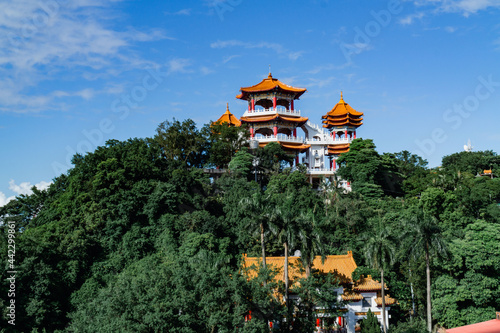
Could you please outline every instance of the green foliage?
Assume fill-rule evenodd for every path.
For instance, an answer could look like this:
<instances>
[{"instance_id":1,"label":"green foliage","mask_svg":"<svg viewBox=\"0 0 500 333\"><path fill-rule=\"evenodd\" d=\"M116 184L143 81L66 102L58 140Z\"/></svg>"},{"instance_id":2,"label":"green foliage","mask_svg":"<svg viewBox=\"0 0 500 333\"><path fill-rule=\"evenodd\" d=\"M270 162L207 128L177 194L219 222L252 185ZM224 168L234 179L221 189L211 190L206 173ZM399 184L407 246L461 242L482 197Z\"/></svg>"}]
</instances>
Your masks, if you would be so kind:
<instances>
[{"instance_id":1,"label":"green foliage","mask_svg":"<svg viewBox=\"0 0 500 333\"><path fill-rule=\"evenodd\" d=\"M400 323L395 327L390 330L391 333L427 333L427 330L425 326L425 321L421 320L413 320L415 321L408 322L404 322Z\"/></svg>"},{"instance_id":2,"label":"green foliage","mask_svg":"<svg viewBox=\"0 0 500 333\"><path fill-rule=\"evenodd\" d=\"M251 155L245 147L235 154L232 160L230 161L228 166L230 170L240 176L244 177L248 179L252 179L252 172L255 172L255 168L253 167L254 157L252 154Z\"/></svg>"},{"instance_id":3,"label":"green foliage","mask_svg":"<svg viewBox=\"0 0 500 333\"><path fill-rule=\"evenodd\" d=\"M367 313L367 314L366 318L362 320L360 325L361 329L361 333L380 333L381 331L381 327L377 319L370 309L369 309Z\"/></svg>"},{"instance_id":4,"label":"green foliage","mask_svg":"<svg viewBox=\"0 0 500 333\"><path fill-rule=\"evenodd\" d=\"M222 124L216 123L204 127L202 131L208 139L209 143L208 153L208 164L222 168L227 168L229 163L233 157L246 143L246 138L248 138L248 130L244 127L229 126L225 123Z\"/></svg>"},{"instance_id":5,"label":"green foliage","mask_svg":"<svg viewBox=\"0 0 500 333\"><path fill-rule=\"evenodd\" d=\"M478 173L482 173L485 169L498 169L500 166L500 157L496 153L492 151L488 151L468 152L463 151L463 152L453 154L443 157L442 166L445 170L449 171L453 171L468 172L474 175Z\"/></svg>"},{"instance_id":6,"label":"green foliage","mask_svg":"<svg viewBox=\"0 0 500 333\"><path fill-rule=\"evenodd\" d=\"M293 160L292 156L287 155L280 145L276 142L271 142L264 147L257 149L256 154L259 161L259 169L265 172L276 171L284 170L283 169L287 164L291 164Z\"/></svg>"},{"instance_id":7,"label":"green foliage","mask_svg":"<svg viewBox=\"0 0 500 333\"><path fill-rule=\"evenodd\" d=\"M467 226L464 239L455 239L450 246L450 250L453 255L452 259L445 265L443 274L435 281L434 306L433 312L436 319L445 327L456 327L494 318L494 311L500 307L500 278L498 272L500 272L500 262L497 257L500 252L500 224L492 223L482 220L477 220L476 222Z\"/></svg>"},{"instance_id":8,"label":"green foliage","mask_svg":"<svg viewBox=\"0 0 500 333\"><path fill-rule=\"evenodd\" d=\"M359 193L368 199L374 199L381 198L385 193L394 196L402 194L398 182L395 158L393 155L387 154L380 156L375 149L376 147L372 140L368 139L354 139L350 146L349 152L343 154L336 160L340 167L337 174L342 178L353 182L353 190Z\"/></svg>"},{"instance_id":9,"label":"green foliage","mask_svg":"<svg viewBox=\"0 0 500 333\"><path fill-rule=\"evenodd\" d=\"M371 140L354 139L350 152L340 157L339 178L323 182L318 191L313 190L304 171L284 168L292 159L275 143L248 153L242 140L246 135L244 129L205 126L199 131L192 120L174 121L160 124L154 139L110 140L90 154L73 156L73 169L55 179L48 189L19 197L0 208L0 261L7 263L8 221L16 223L16 305L16 330L23 332L143 332L158 331L183 332L267 332L270 320L275 324L274 331L285 331L290 323L296 331L313 332L315 317L313 305L323 306L333 315L338 315L335 289L337 282L335 275L321 275L310 265L315 255L343 254L351 250L358 266L353 275L354 281L362 274L379 279L382 267L390 295L398 300L399 305L391 307L390 329L395 332L421 332L426 308L426 268L432 273L432 301L434 324L452 327L490 319L499 307L500 178L475 177L479 168L498 170L498 158L494 152L460 153L445 157L442 169L427 170L425 160L408 152L378 154ZM259 268L256 278L249 279L241 265L242 253L259 257L263 250L270 255L284 255L284 242L289 255L300 249L302 268L310 273L310 277L290 286L290 292L300 295L286 307L275 291L285 292L284 284L272 282L276 273L271 267ZM205 165L224 167L229 164L230 172L211 182L200 167ZM354 192L346 193L338 186L341 178L351 180ZM258 160L259 183L253 181L254 157ZM364 328L380 332L380 324L366 322ZM2 290L8 290L5 270L0 273ZM447 243L448 257L437 256ZM8 299L5 293L0 296L0 305L5 306ZM244 318L251 310L252 320L245 323ZM0 330L9 329L5 320L0 325ZM388 229L396 239L386 238Z\"/></svg>"},{"instance_id":10,"label":"green foliage","mask_svg":"<svg viewBox=\"0 0 500 333\"><path fill-rule=\"evenodd\" d=\"M189 166L195 166L199 167L204 165L207 159L206 152L208 141L206 134L198 130L195 123L190 119L183 121L182 123L177 120L173 119L173 122L165 121L159 125L156 131L157 133L154 138L160 147L163 155L168 159L179 161L185 163Z\"/></svg>"}]
</instances>

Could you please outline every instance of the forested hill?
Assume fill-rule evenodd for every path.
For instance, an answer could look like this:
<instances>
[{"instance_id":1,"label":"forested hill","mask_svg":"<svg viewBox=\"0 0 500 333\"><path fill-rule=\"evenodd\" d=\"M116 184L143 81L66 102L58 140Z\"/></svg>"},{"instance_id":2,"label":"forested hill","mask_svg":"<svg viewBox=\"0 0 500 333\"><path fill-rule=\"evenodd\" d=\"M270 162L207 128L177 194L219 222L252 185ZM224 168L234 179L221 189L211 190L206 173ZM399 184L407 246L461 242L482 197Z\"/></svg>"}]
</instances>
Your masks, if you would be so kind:
<instances>
[{"instance_id":1,"label":"forested hill","mask_svg":"<svg viewBox=\"0 0 500 333\"><path fill-rule=\"evenodd\" d=\"M240 265L243 252L253 256L282 256L286 241L290 255L300 249L304 268L315 255L343 254L351 250L359 267L353 275L368 274L380 278L367 245L383 240L393 255L393 259L384 263L386 284L399 305L391 307L390 332L424 332L426 316L426 247L430 258L432 309L432 324L452 327L492 319L500 304L500 177L500 157L492 151L458 153L444 157L441 168L429 169L425 160L407 152L379 154L372 140L354 139L350 152L341 156L338 175L352 183L352 192L346 194L334 180L313 190L304 171L286 168L290 159L276 143L254 151L247 150L241 134L246 135L246 129L222 126L197 128L192 121L162 122L153 138L108 142L91 153L73 156L73 169L55 179L46 191L33 190L33 195L19 197L0 208L1 230L2 290L0 302L3 315L1 332L269 332L268 321L277 322L290 315L282 301L275 298L275 288L284 288L271 282L272 270L263 270L258 278L248 281ZM294 291L310 302L327 301L328 282L313 271L310 278ZM314 330L314 315L305 302L296 307L305 314L296 317L295 330L306 332ZM209 167L230 170L217 180L210 179L203 169ZM9 225L15 224L15 256L9 255ZM16 272L14 297L7 296L11 283L8 265L13 263ZM15 299L15 326L8 323L9 305ZM479 176L485 169L492 170L492 176ZM245 314L253 313L251 321L245 323ZM266 246L261 249L261 230ZM255 183L255 168L259 177Z\"/></svg>"}]
</instances>

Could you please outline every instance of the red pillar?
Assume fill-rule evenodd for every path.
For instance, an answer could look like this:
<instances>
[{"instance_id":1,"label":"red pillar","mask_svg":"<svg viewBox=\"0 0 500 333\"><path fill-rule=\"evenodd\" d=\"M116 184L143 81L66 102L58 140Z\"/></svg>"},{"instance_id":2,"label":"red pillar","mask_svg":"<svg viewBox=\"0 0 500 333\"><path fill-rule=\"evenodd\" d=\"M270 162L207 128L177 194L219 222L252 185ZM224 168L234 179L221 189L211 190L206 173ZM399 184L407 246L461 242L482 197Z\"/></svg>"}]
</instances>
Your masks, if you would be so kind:
<instances>
[{"instance_id":1,"label":"red pillar","mask_svg":"<svg viewBox=\"0 0 500 333\"><path fill-rule=\"evenodd\" d=\"M255 135L254 131L255 132L254 128L250 128L251 139L252 138L254 138L254 133Z\"/></svg>"},{"instance_id":2,"label":"red pillar","mask_svg":"<svg viewBox=\"0 0 500 333\"><path fill-rule=\"evenodd\" d=\"M338 323L339 327L342 327L342 318L340 315L338 318Z\"/></svg>"},{"instance_id":3,"label":"red pillar","mask_svg":"<svg viewBox=\"0 0 500 333\"><path fill-rule=\"evenodd\" d=\"M291 103L290 109L293 110L294 110L294 101L292 98Z\"/></svg>"},{"instance_id":4,"label":"red pillar","mask_svg":"<svg viewBox=\"0 0 500 333\"><path fill-rule=\"evenodd\" d=\"M336 160L334 157L333 162L333 170L336 170L337 166L336 165Z\"/></svg>"},{"instance_id":5,"label":"red pillar","mask_svg":"<svg viewBox=\"0 0 500 333\"><path fill-rule=\"evenodd\" d=\"M254 111L255 109L255 101L252 97L251 102L251 110Z\"/></svg>"},{"instance_id":6,"label":"red pillar","mask_svg":"<svg viewBox=\"0 0 500 333\"><path fill-rule=\"evenodd\" d=\"M276 126L274 126L273 129L274 136L277 136L278 132L278 127Z\"/></svg>"},{"instance_id":7,"label":"red pillar","mask_svg":"<svg viewBox=\"0 0 500 333\"><path fill-rule=\"evenodd\" d=\"M273 98L273 108L275 109L277 105L277 99L275 95Z\"/></svg>"},{"instance_id":8,"label":"red pillar","mask_svg":"<svg viewBox=\"0 0 500 333\"><path fill-rule=\"evenodd\" d=\"M336 131L333 131L332 134L334 140L336 140Z\"/></svg>"},{"instance_id":9,"label":"red pillar","mask_svg":"<svg viewBox=\"0 0 500 333\"><path fill-rule=\"evenodd\" d=\"M298 166L299 162L299 157L297 153L295 160L295 166Z\"/></svg>"},{"instance_id":10,"label":"red pillar","mask_svg":"<svg viewBox=\"0 0 500 333\"><path fill-rule=\"evenodd\" d=\"M353 134L353 139L356 139L356 131L354 131Z\"/></svg>"},{"instance_id":11,"label":"red pillar","mask_svg":"<svg viewBox=\"0 0 500 333\"><path fill-rule=\"evenodd\" d=\"M320 318L317 318L316 321L316 327L320 327Z\"/></svg>"},{"instance_id":12,"label":"red pillar","mask_svg":"<svg viewBox=\"0 0 500 333\"><path fill-rule=\"evenodd\" d=\"M296 139L297 135L297 130L295 127L293 131L293 135Z\"/></svg>"},{"instance_id":13,"label":"red pillar","mask_svg":"<svg viewBox=\"0 0 500 333\"><path fill-rule=\"evenodd\" d=\"M348 132L346 129L345 134L345 139L348 139Z\"/></svg>"}]
</instances>

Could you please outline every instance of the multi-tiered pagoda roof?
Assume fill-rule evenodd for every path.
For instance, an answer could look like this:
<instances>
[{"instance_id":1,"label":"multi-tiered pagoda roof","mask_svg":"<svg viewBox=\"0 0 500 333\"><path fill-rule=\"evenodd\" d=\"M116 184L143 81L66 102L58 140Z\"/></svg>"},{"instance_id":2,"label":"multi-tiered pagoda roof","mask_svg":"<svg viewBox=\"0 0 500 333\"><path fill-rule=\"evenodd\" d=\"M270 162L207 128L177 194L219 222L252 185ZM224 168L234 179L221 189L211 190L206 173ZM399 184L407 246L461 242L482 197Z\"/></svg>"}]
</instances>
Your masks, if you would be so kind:
<instances>
[{"instance_id":1,"label":"multi-tiered pagoda roof","mask_svg":"<svg viewBox=\"0 0 500 333\"><path fill-rule=\"evenodd\" d=\"M359 112L354 109L347 103L343 99L342 92L341 94L341 98L339 102L334 106L332 110L322 117L323 121L323 127L330 129L336 127L348 126L357 128L362 125L362 119L363 113Z\"/></svg>"},{"instance_id":2,"label":"multi-tiered pagoda roof","mask_svg":"<svg viewBox=\"0 0 500 333\"><path fill-rule=\"evenodd\" d=\"M245 87L240 88L241 93L235 97L244 100L249 100L252 94L265 92L272 91L277 91L282 92L293 95L294 99L297 99L308 90L304 88L298 88L287 85L276 79L272 77L271 73L269 73L268 77L264 79L259 83L253 86Z\"/></svg>"},{"instance_id":3,"label":"multi-tiered pagoda roof","mask_svg":"<svg viewBox=\"0 0 500 333\"><path fill-rule=\"evenodd\" d=\"M222 124L226 123L229 126L234 126L238 127L241 126L241 121L229 111L229 106L227 102L227 106L226 111L215 123Z\"/></svg>"}]
</instances>

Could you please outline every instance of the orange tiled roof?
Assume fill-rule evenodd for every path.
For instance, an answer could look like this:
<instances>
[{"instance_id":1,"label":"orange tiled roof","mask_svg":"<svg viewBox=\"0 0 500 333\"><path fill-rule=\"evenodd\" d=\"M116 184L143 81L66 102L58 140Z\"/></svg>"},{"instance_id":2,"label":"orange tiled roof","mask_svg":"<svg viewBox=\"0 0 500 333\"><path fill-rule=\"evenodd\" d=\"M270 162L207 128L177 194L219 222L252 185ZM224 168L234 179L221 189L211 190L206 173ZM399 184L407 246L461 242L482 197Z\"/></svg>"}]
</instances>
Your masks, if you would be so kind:
<instances>
[{"instance_id":1,"label":"orange tiled roof","mask_svg":"<svg viewBox=\"0 0 500 333\"><path fill-rule=\"evenodd\" d=\"M385 305L392 305L396 303L396 300L388 295L386 296L385 297ZM382 305L382 297L378 297L374 299L378 307L381 307Z\"/></svg>"},{"instance_id":2,"label":"orange tiled roof","mask_svg":"<svg viewBox=\"0 0 500 333\"><path fill-rule=\"evenodd\" d=\"M241 126L241 121L230 112L229 109L228 102L227 105L226 112L214 123L221 123L219 124L227 123L229 127L230 126L237 126L237 127Z\"/></svg>"},{"instance_id":3,"label":"orange tiled roof","mask_svg":"<svg viewBox=\"0 0 500 333\"><path fill-rule=\"evenodd\" d=\"M363 277L363 276L356 282L353 289L359 291L377 291L381 290L381 283L373 279L372 279L371 275L366 276L368 277ZM387 289L387 285L384 285L385 289Z\"/></svg>"},{"instance_id":4,"label":"orange tiled roof","mask_svg":"<svg viewBox=\"0 0 500 333\"><path fill-rule=\"evenodd\" d=\"M311 145L301 144L288 143L278 141L281 146L286 149L295 150L299 150L297 151L303 152L311 147Z\"/></svg>"},{"instance_id":5,"label":"orange tiled roof","mask_svg":"<svg viewBox=\"0 0 500 333\"><path fill-rule=\"evenodd\" d=\"M240 90L241 94L237 95L236 98L246 100L250 98L248 93L262 92L269 91L275 89L279 89L286 92L294 94L294 99L298 99L307 89L303 88L298 88L287 85L276 79L272 77L271 73L269 73L268 77L263 80L259 83L255 85L248 87L242 87Z\"/></svg>"},{"instance_id":6,"label":"orange tiled roof","mask_svg":"<svg viewBox=\"0 0 500 333\"><path fill-rule=\"evenodd\" d=\"M323 127L330 128L336 126L342 126L346 125L356 127L362 126L362 119L363 113L359 112L354 109L347 103L343 100L343 96L341 92L341 97L339 102L334 106L332 110L322 117L323 119Z\"/></svg>"},{"instance_id":7,"label":"orange tiled roof","mask_svg":"<svg viewBox=\"0 0 500 333\"><path fill-rule=\"evenodd\" d=\"M308 149L309 149L311 145L307 145L299 143L292 143L288 142L276 141L278 143L286 150L289 150L303 152ZM259 142L259 147L262 148L269 144L271 142Z\"/></svg>"},{"instance_id":8,"label":"orange tiled roof","mask_svg":"<svg viewBox=\"0 0 500 333\"><path fill-rule=\"evenodd\" d=\"M483 173L486 174L491 174L492 172L491 168L490 170L484 170Z\"/></svg>"},{"instance_id":9,"label":"orange tiled roof","mask_svg":"<svg viewBox=\"0 0 500 333\"><path fill-rule=\"evenodd\" d=\"M349 144L341 144L337 145L328 145L328 154L331 155L336 155L350 151L349 150Z\"/></svg>"},{"instance_id":10,"label":"orange tiled roof","mask_svg":"<svg viewBox=\"0 0 500 333\"><path fill-rule=\"evenodd\" d=\"M359 301L363 299L363 297L361 294L350 291L344 290L344 294L342 294L342 299L345 301Z\"/></svg>"},{"instance_id":11,"label":"orange tiled roof","mask_svg":"<svg viewBox=\"0 0 500 333\"><path fill-rule=\"evenodd\" d=\"M322 262L321 256L316 256L313 262L313 268L325 273L337 273L342 282L352 282L352 273L357 267L350 250L347 255L336 255L326 256L325 261ZM291 281L296 279L305 278L305 273L299 260L299 257L292 256L288 258L289 260L289 278ZM276 275L275 279L279 281L284 281L284 257L266 257L266 264L273 267L278 270L278 274ZM257 268L261 263L261 257L248 257L244 254L244 267L249 268L254 264ZM249 270L248 274L250 278L255 277L257 273L255 270Z\"/></svg>"},{"instance_id":12,"label":"orange tiled roof","mask_svg":"<svg viewBox=\"0 0 500 333\"><path fill-rule=\"evenodd\" d=\"M249 116L245 116L241 117L241 121L246 123L267 122L274 120L280 120L284 122L292 122L297 123L297 126L301 126L307 122L309 118L305 117L299 117L285 116L278 114L272 114L274 115L260 116L262 115Z\"/></svg>"}]
</instances>

